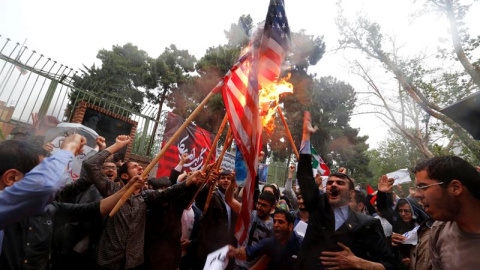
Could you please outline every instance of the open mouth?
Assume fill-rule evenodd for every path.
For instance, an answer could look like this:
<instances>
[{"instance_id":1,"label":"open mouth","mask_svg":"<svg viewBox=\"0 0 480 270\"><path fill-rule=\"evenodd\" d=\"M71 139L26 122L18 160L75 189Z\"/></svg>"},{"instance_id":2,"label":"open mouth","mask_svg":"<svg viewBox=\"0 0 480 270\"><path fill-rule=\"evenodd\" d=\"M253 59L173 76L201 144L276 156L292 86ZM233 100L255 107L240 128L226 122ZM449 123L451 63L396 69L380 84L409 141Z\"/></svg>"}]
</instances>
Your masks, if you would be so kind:
<instances>
[{"instance_id":1,"label":"open mouth","mask_svg":"<svg viewBox=\"0 0 480 270\"><path fill-rule=\"evenodd\" d=\"M337 197L339 194L339 190L337 189L331 189L330 192L330 197Z\"/></svg>"}]
</instances>

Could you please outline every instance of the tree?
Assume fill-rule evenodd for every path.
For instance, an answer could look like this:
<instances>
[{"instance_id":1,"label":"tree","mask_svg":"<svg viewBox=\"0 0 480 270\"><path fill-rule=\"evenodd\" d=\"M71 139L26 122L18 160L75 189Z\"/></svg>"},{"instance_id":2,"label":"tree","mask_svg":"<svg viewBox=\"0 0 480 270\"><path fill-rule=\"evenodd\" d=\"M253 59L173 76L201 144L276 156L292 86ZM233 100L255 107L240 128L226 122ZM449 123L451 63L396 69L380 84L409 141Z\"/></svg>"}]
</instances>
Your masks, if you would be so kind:
<instances>
[{"instance_id":1,"label":"tree","mask_svg":"<svg viewBox=\"0 0 480 270\"><path fill-rule=\"evenodd\" d=\"M358 130L351 127L349 123L356 101L356 93L352 86L344 82L338 80L332 77L322 77L314 82L314 94L312 98L312 104L310 108L312 119L316 119L319 130L312 138L312 143L323 157L330 157L333 159L326 159L330 166L335 163L340 167L346 167L350 175L354 177L359 181L370 178L372 175L368 168L369 158L365 155L369 145L366 144L367 136L358 136Z\"/></svg>"},{"instance_id":2,"label":"tree","mask_svg":"<svg viewBox=\"0 0 480 270\"><path fill-rule=\"evenodd\" d=\"M426 113L440 121L453 131L456 138L466 145L471 152L477 159L480 158L480 144L473 139L461 126L440 111L442 107L441 100L444 94L443 98L458 96L458 89L449 88L450 85L442 86L437 83L440 77L441 79L449 76L443 72L443 76L435 76L431 73L421 64L420 59L396 61L399 57L391 50L389 51L385 50L385 39L378 24L370 21L364 17L360 17L355 23L350 22L340 14L337 21L338 26L342 35L340 42L340 48L352 48L362 51L368 58L376 60L383 65L385 69L392 73L401 86L404 93L410 96ZM466 52L462 54L462 41L455 37L456 33L455 26L459 24L468 7L448 1L428 1L448 14L455 14L450 17L451 28L455 51L466 71L467 70L471 80L475 82L475 72L471 72L478 69L478 65L472 64L474 69L469 68L467 63L462 63L468 60ZM415 69L406 70L408 66L401 66L401 62L406 63L411 62L416 64ZM408 75L420 71L424 72L413 77ZM473 46L478 46L478 42L469 44ZM460 90L464 92L469 90L469 88L464 88ZM456 76L457 81L462 76Z\"/></svg>"},{"instance_id":3,"label":"tree","mask_svg":"<svg viewBox=\"0 0 480 270\"><path fill-rule=\"evenodd\" d=\"M166 101L169 104L175 104L174 100L175 96L173 95L174 91L178 90L181 85L188 83L191 78L190 73L194 71L194 69L196 58L189 54L187 50L178 50L175 45L171 44L170 47L165 48L164 52L156 59L150 63L152 72L150 77L146 78L146 81L148 86L147 95L148 100L154 104L158 104L159 108L153 130L154 134L151 137L147 150L147 155L149 155L155 138L155 133L157 129L163 107Z\"/></svg>"},{"instance_id":4,"label":"tree","mask_svg":"<svg viewBox=\"0 0 480 270\"><path fill-rule=\"evenodd\" d=\"M383 122L402 135L418 148L425 158L430 158L434 156L429 147L430 140L429 117L425 118L425 114L417 104L403 93L400 86L396 96L393 96L394 91L389 91L392 97L389 98L385 97L383 92L373 80L369 73L360 63L355 62L359 70L358 74L367 82L371 89L363 94L370 94L365 105L374 108L367 113L375 113ZM423 121L420 120L423 117Z\"/></svg>"},{"instance_id":5,"label":"tree","mask_svg":"<svg viewBox=\"0 0 480 270\"><path fill-rule=\"evenodd\" d=\"M376 183L376 178L387 173L395 171L404 168L411 169L423 158L423 154L418 149L411 141L407 139L395 129L391 129L389 133L389 138L381 142L377 148L368 151L368 155L370 159L369 167L375 177L373 178L371 183L375 185Z\"/></svg>"},{"instance_id":6,"label":"tree","mask_svg":"<svg viewBox=\"0 0 480 270\"><path fill-rule=\"evenodd\" d=\"M102 93L119 97L123 100L126 107L139 113L143 107L144 101L144 93L146 86L145 78L151 76L151 72L149 66L150 58L147 53L131 43L128 43L122 46L114 45L111 51L103 49L98 52L97 56L102 62L102 67L96 67L94 63L90 68L85 67L86 71L80 76L74 76L74 86L91 92ZM72 103L78 95L74 92L70 97Z\"/></svg>"}]
</instances>

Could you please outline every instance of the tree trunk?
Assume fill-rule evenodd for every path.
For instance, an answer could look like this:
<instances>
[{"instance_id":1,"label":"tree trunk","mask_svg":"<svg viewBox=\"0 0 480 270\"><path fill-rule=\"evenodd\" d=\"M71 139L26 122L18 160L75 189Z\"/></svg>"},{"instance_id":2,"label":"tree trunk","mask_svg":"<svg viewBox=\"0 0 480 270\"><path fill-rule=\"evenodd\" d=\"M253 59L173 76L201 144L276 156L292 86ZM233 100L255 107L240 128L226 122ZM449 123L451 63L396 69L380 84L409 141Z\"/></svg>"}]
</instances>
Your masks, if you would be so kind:
<instances>
[{"instance_id":1,"label":"tree trunk","mask_svg":"<svg viewBox=\"0 0 480 270\"><path fill-rule=\"evenodd\" d=\"M155 140L156 132L158 128L158 125L160 118L162 112L163 104L166 98L167 90L164 90L161 97L159 104L159 108L154 126L147 149L146 155L148 156L151 154L151 150L153 146L153 144Z\"/></svg>"},{"instance_id":2,"label":"tree trunk","mask_svg":"<svg viewBox=\"0 0 480 270\"><path fill-rule=\"evenodd\" d=\"M404 73L384 54L380 52L377 52L380 60L396 75L397 80L401 83L403 87L418 104L429 114L434 117L440 120L450 127L462 142L469 148L473 155L478 159L480 159L480 144L472 138L470 134L467 132L458 124L450 118L439 111L440 109L438 105L431 103L416 90L408 81Z\"/></svg>"},{"instance_id":3,"label":"tree trunk","mask_svg":"<svg viewBox=\"0 0 480 270\"><path fill-rule=\"evenodd\" d=\"M452 42L458 59L463 66L465 70L471 77L474 83L480 88L480 72L479 68L472 65L465 53L462 46L460 37L458 32L457 21L453 9L453 5L452 0L447 0L445 3L445 7L447 15L450 25L450 29L452 38Z\"/></svg>"}]
</instances>

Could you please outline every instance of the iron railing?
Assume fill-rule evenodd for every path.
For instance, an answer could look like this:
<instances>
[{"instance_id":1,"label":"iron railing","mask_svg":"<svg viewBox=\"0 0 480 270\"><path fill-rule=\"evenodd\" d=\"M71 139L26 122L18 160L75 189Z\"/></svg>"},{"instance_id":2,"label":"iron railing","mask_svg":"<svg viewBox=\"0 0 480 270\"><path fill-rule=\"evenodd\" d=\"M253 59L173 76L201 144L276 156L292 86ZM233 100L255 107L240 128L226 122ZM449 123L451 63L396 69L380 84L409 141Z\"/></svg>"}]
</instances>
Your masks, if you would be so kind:
<instances>
[{"instance_id":1,"label":"iron railing","mask_svg":"<svg viewBox=\"0 0 480 270\"><path fill-rule=\"evenodd\" d=\"M140 155L145 155L150 137L152 133L158 110L156 106L146 102L140 112L133 110L124 97L105 92L92 92L74 85L73 77L79 73L73 69L24 46L0 35L0 123L6 123L16 126L29 127L32 123L32 113L38 113L40 117L44 115L51 115L64 122L71 120L77 104L82 100L112 112L129 118L137 123L137 135L133 144L132 153ZM161 117L156 136L160 138L162 133L164 117ZM159 146L159 140L155 140L151 153L157 153Z\"/></svg>"}]
</instances>

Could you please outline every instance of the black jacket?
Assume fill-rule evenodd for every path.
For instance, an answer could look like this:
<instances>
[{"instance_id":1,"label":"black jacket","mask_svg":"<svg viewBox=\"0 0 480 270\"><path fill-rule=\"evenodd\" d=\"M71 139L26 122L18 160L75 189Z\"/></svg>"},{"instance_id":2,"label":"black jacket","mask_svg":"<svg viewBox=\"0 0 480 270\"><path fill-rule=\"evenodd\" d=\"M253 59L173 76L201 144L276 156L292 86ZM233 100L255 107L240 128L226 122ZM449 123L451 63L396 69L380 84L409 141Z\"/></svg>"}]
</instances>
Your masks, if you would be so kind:
<instances>
[{"instance_id":1,"label":"black jacket","mask_svg":"<svg viewBox=\"0 0 480 270\"><path fill-rule=\"evenodd\" d=\"M173 270L178 269L181 259L181 248L180 241L182 232L181 219L184 210L188 205L196 192L197 188L189 188L184 190L172 200L161 205L151 205L147 208L146 219L145 239L146 269L158 269ZM181 173L173 169L170 176L171 183L176 183L177 178Z\"/></svg>"},{"instance_id":2,"label":"black jacket","mask_svg":"<svg viewBox=\"0 0 480 270\"><path fill-rule=\"evenodd\" d=\"M87 204L78 204L59 203L55 202L47 206L47 211L43 214L29 217L5 228L5 233L2 253L0 257L0 269L4 270L13 269L17 270L21 269L25 270L30 269L40 270L44 269L48 269L51 245L55 227L65 223L77 220L86 220L100 217L100 202L96 202Z\"/></svg>"},{"instance_id":3,"label":"black jacket","mask_svg":"<svg viewBox=\"0 0 480 270\"><path fill-rule=\"evenodd\" d=\"M335 231L335 222L333 210L329 203L325 194L320 194L314 180L311 163L311 156L307 154L301 154L298 167L297 177L301 190L305 206L309 213L309 223L300 254L298 262L297 269L324 269L320 262L319 256L322 251L342 251L336 242L340 242L349 247L356 256L366 260L381 263L387 269L395 269L394 263L395 259L392 253L385 242L383 231L379 220L369 216L349 211L349 217L339 229Z\"/></svg>"},{"instance_id":4,"label":"black jacket","mask_svg":"<svg viewBox=\"0 0 480 270\"><path fill-rule=\"evenodd\" d=\"M218 193L220 191L214 191L207 211L202 218L200 222L200 229L198 241L198 249L197 253L199 261L198 263L203 266L205 260L208 254L226 245L230 244L236 247L236 240L234 236L235 225L237 219L236 215L232 210L231 215L230 226L228 223L228 215L224 200ZM196 199L196 206L200 209L204 209L205 202L208 194L209 188L204 188L199 194Z\"/></svg>"}]
</instances>

